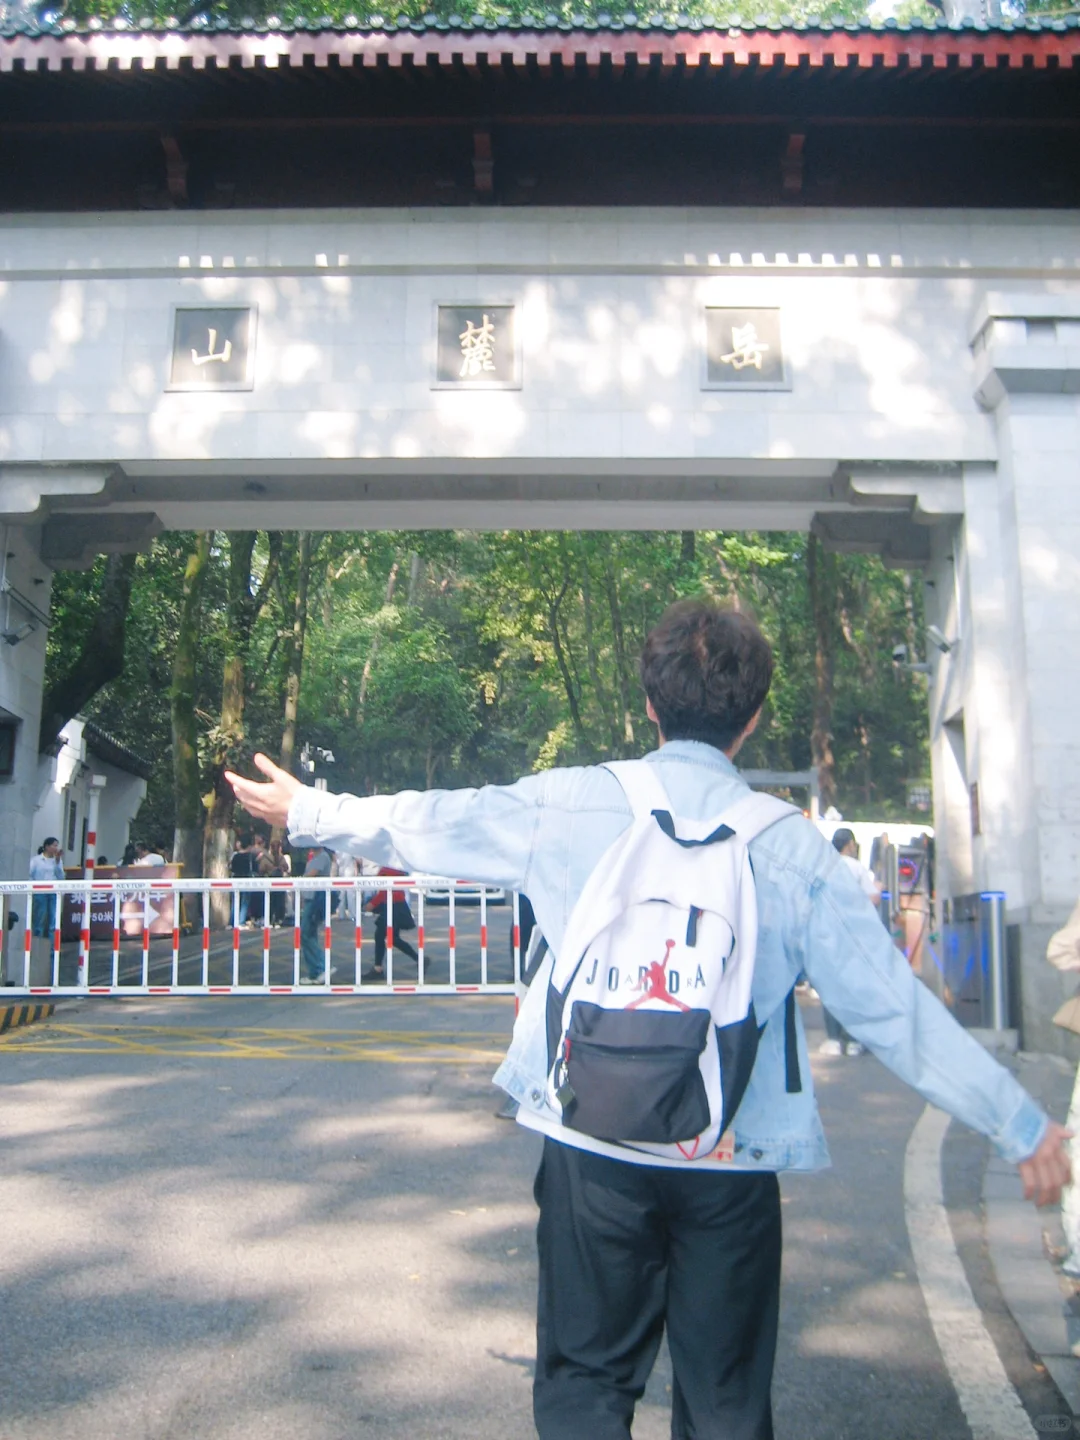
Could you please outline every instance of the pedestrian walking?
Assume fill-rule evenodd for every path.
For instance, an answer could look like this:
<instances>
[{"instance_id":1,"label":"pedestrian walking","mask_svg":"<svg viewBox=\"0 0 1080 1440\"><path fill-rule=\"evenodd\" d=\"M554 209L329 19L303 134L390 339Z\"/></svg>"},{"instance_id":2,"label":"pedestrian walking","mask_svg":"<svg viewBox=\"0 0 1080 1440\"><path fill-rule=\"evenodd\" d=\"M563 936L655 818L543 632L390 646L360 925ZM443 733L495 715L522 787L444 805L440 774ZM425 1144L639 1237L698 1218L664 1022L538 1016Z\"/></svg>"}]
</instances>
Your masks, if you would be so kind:
<instances>
[{"instance_id":1,"label":"pedestrian walking","mask_svg":"<svg viewBox=\"0 0 1080 1440\"><path fill-rule=\"evenodd\" d=\"M925 1097L986 1135L1021 1172L1026 1193L1040 1204L1056 1199L1068 1174L1065 1134L912 973L831 845L789 806L769 817L732 762L758 721L772 675L772 652L751 619L702 599L673 605L648 635L640 665L648 716L657 727L659 748L627 772L602 766L540 772L506 786L361 798L315 791L257 755L265 784L228 776L247 811L305 838L424 872L460 875L528 894L550 950L527 993L497 1083L519 1103L518 1122L545 1137L537 1178L539 1274L534 1414L540 1440L626 1440L666 1326L673 1367L673 1440L769 1440L781 1259L779 1170L816 1170L828 1164L793 987L803 969L843 1027ZM630 889L620 910L618 888L635 855L663 843L664 920L674 926L662 949L618 943L622 922L634 941L649 901ZM681 910L670 900L686 877L713 873L737 880L739 908L725 921L696 888ZM705 971L738 977L738 994L722 980L714 996L733 1017L730 1028L717 1029L714 1010L693 1004ZM566 1008L571 989L592 984L597 1002Z\"/></svg>"},{"instance_id":2,"label":"pedestrian walking","mask_svg":"<svg viewBox=\"0 0 1080 1440\"><path fill-rule=\"evenodd\" d=\"M375 954L372 974L376 977L384 977L387 946L387 915L386 890L381 887L373 892L366 905L374 916L374 940ZM418 952L404 937L403 932L415 930L416 924L403 889L393 888L392 893L393 947L418 963ZM399 876L408 872L388 866L381 866L376 872L378 876Z\"/></svg>"},{"instance_id":3,"label":"pedestrian walking","mask_svg":"<svg viewBox=\"0 0 1080 1440\"><path fill-rule=\"evenodd\" d=\"M848 872L864 894L876 905L881 895L881 890L871 870L859 860L857 839L851 828L841 827L833 833L831 842ZM818 1047L821 1055L855 1057L864 1053L864 1046L847 1032L824 1004L822 1008L827 1039Z\"/></svg>"},{"instance_id":4,"label":"pedestrian walking","mask_svg":"<svg viewBox=\"0 0 1080 1440\"><path fill-rule=\"evenodd\" d=\"M302 896L301 917L301 953L306 973L299 978L301 984L323 984L329 981L327 959L323 942L323 933L326 927L327 901L324 891L316 891ZM304 872L305 878L331 876L333 851L318 844L309 856Z\"/></svg>"}]
</instances>

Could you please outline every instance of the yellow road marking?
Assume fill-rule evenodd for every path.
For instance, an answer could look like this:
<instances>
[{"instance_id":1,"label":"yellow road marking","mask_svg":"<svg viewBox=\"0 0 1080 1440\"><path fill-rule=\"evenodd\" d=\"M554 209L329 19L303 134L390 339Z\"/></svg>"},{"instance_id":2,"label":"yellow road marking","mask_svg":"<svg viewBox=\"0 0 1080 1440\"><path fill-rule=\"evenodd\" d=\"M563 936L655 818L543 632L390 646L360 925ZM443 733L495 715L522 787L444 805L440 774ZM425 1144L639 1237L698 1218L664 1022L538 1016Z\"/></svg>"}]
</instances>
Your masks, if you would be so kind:
<instances>
[{"instance_id":1,"label":"yellow road marking","mask_svg":"<svg viewBox=\"0 0 1080 1440\"><path fill-rule=\"evenodd\" d=\"M506 1047L488 1032L463 1032L364 1030L276 1030L253 1027L228 1034L214 1028L135 1025L119 1027L54 1023L30 1032L10 1032L0 1037L0 1050L76 1054L169 1055L183 1058L294 1059L412 1063L419 1062L456 1064L498 1062Z\"/></svg>"}]
</instances>

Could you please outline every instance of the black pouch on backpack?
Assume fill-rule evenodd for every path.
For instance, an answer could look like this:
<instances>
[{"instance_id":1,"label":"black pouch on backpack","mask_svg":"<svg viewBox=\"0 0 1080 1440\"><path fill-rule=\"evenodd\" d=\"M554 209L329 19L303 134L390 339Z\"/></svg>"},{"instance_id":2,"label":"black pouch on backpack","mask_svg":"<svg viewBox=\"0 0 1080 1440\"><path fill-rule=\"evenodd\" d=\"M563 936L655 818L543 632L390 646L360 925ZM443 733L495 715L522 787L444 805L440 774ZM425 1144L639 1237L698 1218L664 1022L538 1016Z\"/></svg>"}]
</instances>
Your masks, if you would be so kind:
<instances>
[{"instance_id":1,"label":"black pouch on backpack","mask_svg":"<svg viewBox=\"0 0 1080 1440\"><path fill-rule=\"evenodd\" d=\"M710 1019L708 1012L698 1011L670 1014L645 1011L617 1011L580 1001L573 1004L557 1081L564 1087L564 1123L570 1128L598 1139L617 1142L674 1143L691 1141L709 1127L709 1103L700 1070L700 1056L705 1047Z\"/></svg>"}]
</instances>

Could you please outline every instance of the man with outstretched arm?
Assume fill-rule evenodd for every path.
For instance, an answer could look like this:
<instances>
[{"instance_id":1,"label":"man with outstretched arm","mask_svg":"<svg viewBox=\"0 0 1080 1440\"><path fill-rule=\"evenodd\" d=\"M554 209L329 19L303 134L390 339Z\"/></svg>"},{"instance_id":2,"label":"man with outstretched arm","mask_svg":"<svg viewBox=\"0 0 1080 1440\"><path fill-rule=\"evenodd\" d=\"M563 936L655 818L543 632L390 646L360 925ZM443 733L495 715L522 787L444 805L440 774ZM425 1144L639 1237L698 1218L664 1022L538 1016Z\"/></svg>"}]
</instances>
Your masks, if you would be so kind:
<instances>
[{"instance_id":1,"label":"man with outstretched arm","mask_svg":"<svg viewBox=\"0 0 1080 1440\"><path fill-rule=\"evenodd\" d=\"M759 923L752 996L761 1036L750 1079L725 1145L703 1160L665 1160L566 1128L548 1100L547 976L542 969L531 986L496 1081L519 1103L518 1122L545 1136L537 1180L539 1285L534 1415L541 1440L625 1440L666 1326L674 1371L672 1436L682 1440L772 1440L771 1383L778 1315L781 1243L778 1171L820 1169L829 1163L793 989L803 971L841 1025L923 1096L990 1138L1003 1156L1018 1165L1027 1195L1041 1205L1054 1201L1067 1177L1066 1135L914 976L832 846L802 817L792 813L750 841ZM265 783L228 776L248 812L288 829L292 843L329 845L411 871L457 875L528 894L553 956L557 956L570 913L601 856L632 822L632 809L615 774L603 767L550 770L504 786L359 798L309 790L262 755L255 758ZM772 651L750 618L700 599L671 606L647 638L640 666L649 717L658 727L659 748L646 759L677 817L700 821L720 817L749 792L731 761L756 725L772 676Z\"/></svg>"}]
</instances>

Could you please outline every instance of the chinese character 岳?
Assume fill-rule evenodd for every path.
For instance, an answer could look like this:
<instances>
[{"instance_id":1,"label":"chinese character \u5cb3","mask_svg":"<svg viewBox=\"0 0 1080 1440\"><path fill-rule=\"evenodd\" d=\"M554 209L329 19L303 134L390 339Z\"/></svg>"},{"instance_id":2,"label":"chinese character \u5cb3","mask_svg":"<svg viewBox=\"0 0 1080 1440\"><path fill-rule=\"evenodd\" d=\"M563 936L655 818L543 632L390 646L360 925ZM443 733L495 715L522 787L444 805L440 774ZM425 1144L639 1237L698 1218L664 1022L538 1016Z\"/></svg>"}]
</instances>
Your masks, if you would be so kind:
<instances>
[{"instance_id":1,"label":"chinese character \u5cb3","mask_svg":"<svg viewBox=\"0 0 1080 1440\"><path fill-rule=\"evenodd\" d=\"M751 366L761 371L763 355L770 347L767 343L760 341L757 334L756 326L751 322L744 325L732 327L732 350L719 358L723 364L730 364L736 371Z\"/></svg>"},{"instance_id":2,"label":"chinese character \u5cb3","mask_svg":"<svg viewBox=\"0 0 1080 1440\"><path fill-rule=\"evenodd\" d=\"M460 379L478 376L485 371L490 372L495 370L494 357L495 328L488 315L484 312L481 326L475 326L471 320L466 322L466 330L459 335L463 360L460 371Z\"/></svg>"},{"instance_id":3,"label":"chinese character \u5cb3","mask_svg":"<svg viewBox=\"0 0 1080 1440\"><path fill-rule=\"evenodd\" d=\"M208 353L200 356L193 347L191 352L192 362L195 366L201 366L213 362L228 363L231 357L232 349L232 342L228 339L224 340L222 350L216 353L214 348L217 340L217 330L213 328L208 328Z\"/></svg>"}]
</instances>

